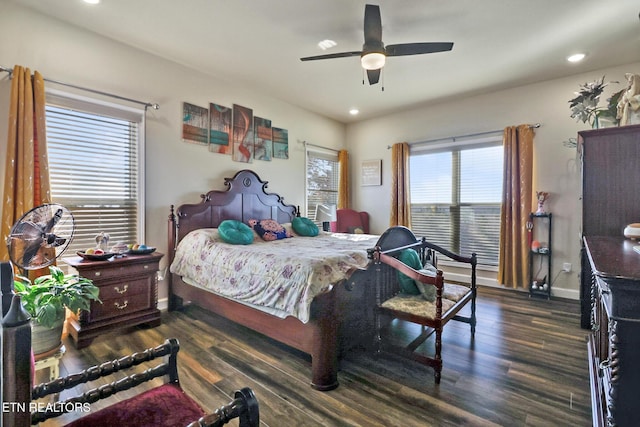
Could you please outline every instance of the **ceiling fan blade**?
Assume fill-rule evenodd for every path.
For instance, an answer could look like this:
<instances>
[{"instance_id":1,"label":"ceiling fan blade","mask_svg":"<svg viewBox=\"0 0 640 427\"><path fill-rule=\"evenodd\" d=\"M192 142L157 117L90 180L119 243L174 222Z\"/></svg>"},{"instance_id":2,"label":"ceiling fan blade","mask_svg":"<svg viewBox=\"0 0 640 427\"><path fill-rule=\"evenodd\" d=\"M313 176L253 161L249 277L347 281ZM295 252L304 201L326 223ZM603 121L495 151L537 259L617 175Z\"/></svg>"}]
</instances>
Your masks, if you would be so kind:
<instances>
[{"instance_id":1,"label":"ceiling fan blade","mask_svg":"<svg viewBox=\"0 0 640 427\"><path fill-rule=\"evenodd\" d=\"M373 44L374 45L382 44L382 31L381 18L379 6L367 4L365 7L364 24L364 37L365 45Z\"/></svg>"},{"instance_id":2,"label":"ceiling fan blade","mask_svg":"<svg viewBox=\"0 0 640 427\"><path fill-rule=\"evenodd\" d=\"M314 56L300 58L301 61L319 60L326 59L341 58L346 57L359 56L363 53L360 51L352 51L350 52L345 52L329 54Z\"/></svg>"},{"instance_id":3,"label":"ceiling fan blade","mask_svg":"<svg viewBox=\"0 0 640 427\"><path fill-rule=\"evenodd\" d=\"M453 50L453 42L425 42L423 43L412 43L398 44L386 46L386 56L401 56L433 53Z\"/></svg>"},{"instance_id":4,"label":"ceiling fan blade","mask_svg":"<svg viewBox=\"0 0 640 427\"><path fill-rule=\"evenodd\" d=\"M367 70L367 74L368 80L370 85L377 84L379 81L380 76L381 72L381 69L378 69L374 70Z\"/></svg>"}]
</instances>

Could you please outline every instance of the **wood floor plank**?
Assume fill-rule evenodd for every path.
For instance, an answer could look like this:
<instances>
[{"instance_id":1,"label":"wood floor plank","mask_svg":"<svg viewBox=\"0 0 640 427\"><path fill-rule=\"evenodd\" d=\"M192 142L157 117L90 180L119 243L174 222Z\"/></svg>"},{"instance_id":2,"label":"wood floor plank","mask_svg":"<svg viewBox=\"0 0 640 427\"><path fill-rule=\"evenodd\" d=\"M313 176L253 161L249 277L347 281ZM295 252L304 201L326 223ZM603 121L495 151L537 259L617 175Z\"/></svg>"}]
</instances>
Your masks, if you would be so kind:
<instances>
[{"instance_id":1,"label":"wood floor plank","mask_svg":"<svg viewBox=\"0 0 640 427\"><path fill-rule=\"evenodd\" d=\"M500 289L480 288L478 302L478 324L475 337L471 337L469 325L450 321L443 334L443 368L441 385L435 384L431 368L389 354L377 357L361 348L348 352L340 363L339 388L328 392L315 391L309 385L311 362L308 356L243 327L193 306L179 312L163 313L162 325L153 329L133 328L100 336L87 348L78 351L66 340L68 350L62 360L61 373L66 374L127 354L160 344L168 337L177 337L182 346L177 358L182 388L207 410L212 411L231 400L234 390L247 386L253 389L260 403L261 425L268 427L313 426L591 426L591 416L586 344L587 331L579 328L580 309L577 301L532 299L524 293ZM405 339L415 325L397 324L392 328L395 339ZM60 418L42 423L43 427L59 426L82 414L68 414ZM63 392L63 398L103 383L99 382ZM427 352L433 352L433 336L420 349ZM112 402L133 395L133 390L113 398Z\"/></svg>"}]
</instances>

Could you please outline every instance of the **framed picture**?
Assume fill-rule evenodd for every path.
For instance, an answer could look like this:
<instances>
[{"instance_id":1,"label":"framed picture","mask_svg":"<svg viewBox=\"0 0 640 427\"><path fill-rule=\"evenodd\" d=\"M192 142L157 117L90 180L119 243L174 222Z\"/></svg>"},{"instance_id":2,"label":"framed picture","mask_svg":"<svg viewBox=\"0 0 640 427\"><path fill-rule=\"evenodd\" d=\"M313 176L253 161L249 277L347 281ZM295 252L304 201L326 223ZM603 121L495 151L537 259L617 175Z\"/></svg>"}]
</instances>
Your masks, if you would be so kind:
<instances>
[{"instance_id":1,"label":"framed picture","mask_svg":"<svg viewBox=\"0 0 640 427\"><path fill-rule=\"evenodd\" d=\"M376 159L374 160L366 160L362 162L361 173L361 186L378 186L382 184L381 177L381 169L382 159Z\"/></svg>"},{"instance_id":2,"label":"framed picture","mask_svg":"<svg viewBox=\"0 0 640 427\"><path fill-rule=\"evenodd\" d=\"M288 130L280 128L273 127L272 130L273 154L273 158L285 159L289 159L288 148Z\"/></svg>"},{"instance_id":3,"label":"framed picture","mask_svg":"<svg viewBox=\"0 0 640 427\"><path fill-rule=\"evenodd\" d=\"M182 136L183 140L204 145L208 145L209 141L208 135L209 117L208 118L209 111L205 108L185 102L183 104L183 119Z\"/></svg>"},{"instance_id":4,"label":"framed picture","mask_svg":"<svg viewBox=\"0 0 640 427\"><path fill-rule=\"evenodd\" d=\"M230 141L230 137L232 126L232 111L230 108L219 105L218 104L210 103L209 110L209 147L210 151L230 155L232 152L232 147Z\"/></svg>"},{"instance_id":5,"label":"framed picture","mask_svg":"<svg viewBox=\"0 0 640 427\"><path fill-rule=\"evenodd\" d=\"M272 124L271 120L265 119L260 117L254 116L254 127L255 131L254 140L254 159L261 160L270 161L272 157L273 153L272 128Z\"/></svg>"},{"instance_id":6,"label":"framed picture","mask_svg":"<svg viewBox=\"0 0 640 427\"><path fill-rule=\"evenodd\" d=\"M251 163L253 159L254 140L253 121L253 110L249 108L234 104L233 107L233 152L232 156L233 160L240 162Z\"/></svg>"}]
</instances>

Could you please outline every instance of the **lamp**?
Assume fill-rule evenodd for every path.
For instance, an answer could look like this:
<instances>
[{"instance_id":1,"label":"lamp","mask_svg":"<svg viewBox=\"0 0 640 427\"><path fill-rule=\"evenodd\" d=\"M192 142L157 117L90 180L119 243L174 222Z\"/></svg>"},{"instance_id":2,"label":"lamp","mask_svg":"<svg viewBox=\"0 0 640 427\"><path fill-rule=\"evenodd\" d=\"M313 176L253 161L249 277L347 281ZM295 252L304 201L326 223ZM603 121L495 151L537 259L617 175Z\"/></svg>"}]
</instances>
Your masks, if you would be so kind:
<instances>
[{"instance_id":1,"label":"lamp","mask_svg":"<svg viewBox=\"0 0 640 427\"><path fill-rule=\"evenodd\" d=\"M337 217L336 210L336 205L330 205L318 204L316 208L316 220L322 222L323 227L323 231L330 231L330 222L336 221Z\"/></svg>"},{"instance_id":2,"label":"lamp","mask_svg":"<svg viewBox=\"0 0 640 427\"><path fill-rule=\"evenodd\" d=\"M366 70L377 70L383 67L385 64L386 57L385 57L384 53L378 52L369 52L361 56L361 63L362 67Z\"/></svg>"}]
</instances>

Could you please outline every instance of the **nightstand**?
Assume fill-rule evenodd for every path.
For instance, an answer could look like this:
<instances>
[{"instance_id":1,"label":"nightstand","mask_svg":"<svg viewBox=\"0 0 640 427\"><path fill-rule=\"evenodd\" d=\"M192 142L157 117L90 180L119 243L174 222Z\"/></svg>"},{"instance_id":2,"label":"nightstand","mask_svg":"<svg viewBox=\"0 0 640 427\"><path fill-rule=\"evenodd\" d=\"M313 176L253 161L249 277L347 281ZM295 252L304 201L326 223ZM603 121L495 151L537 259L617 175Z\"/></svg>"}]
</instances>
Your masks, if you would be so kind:
<instances>
[{"instance_id":1,"label":"nightstand","mask_svg":"<svg viewBox=\"0 0 640 427\"><path fill-rule=\"evenodd\" d=\"M162 316L157 308L157 283L156 274L159 269L159 263L163 254L155 252L147 255L130 255L105 261L93 261L85 260L80 257L62 258L65 262L77 270L79 275L91 279L96 286L100 288L99 297L102 303L92 301L90 312L82 311L79 315L73 314L67 319L67 330L78 349L88 346L96 336L118 329L143 324L153 327L160 325Z\"/></svg>"}]
</instances>

